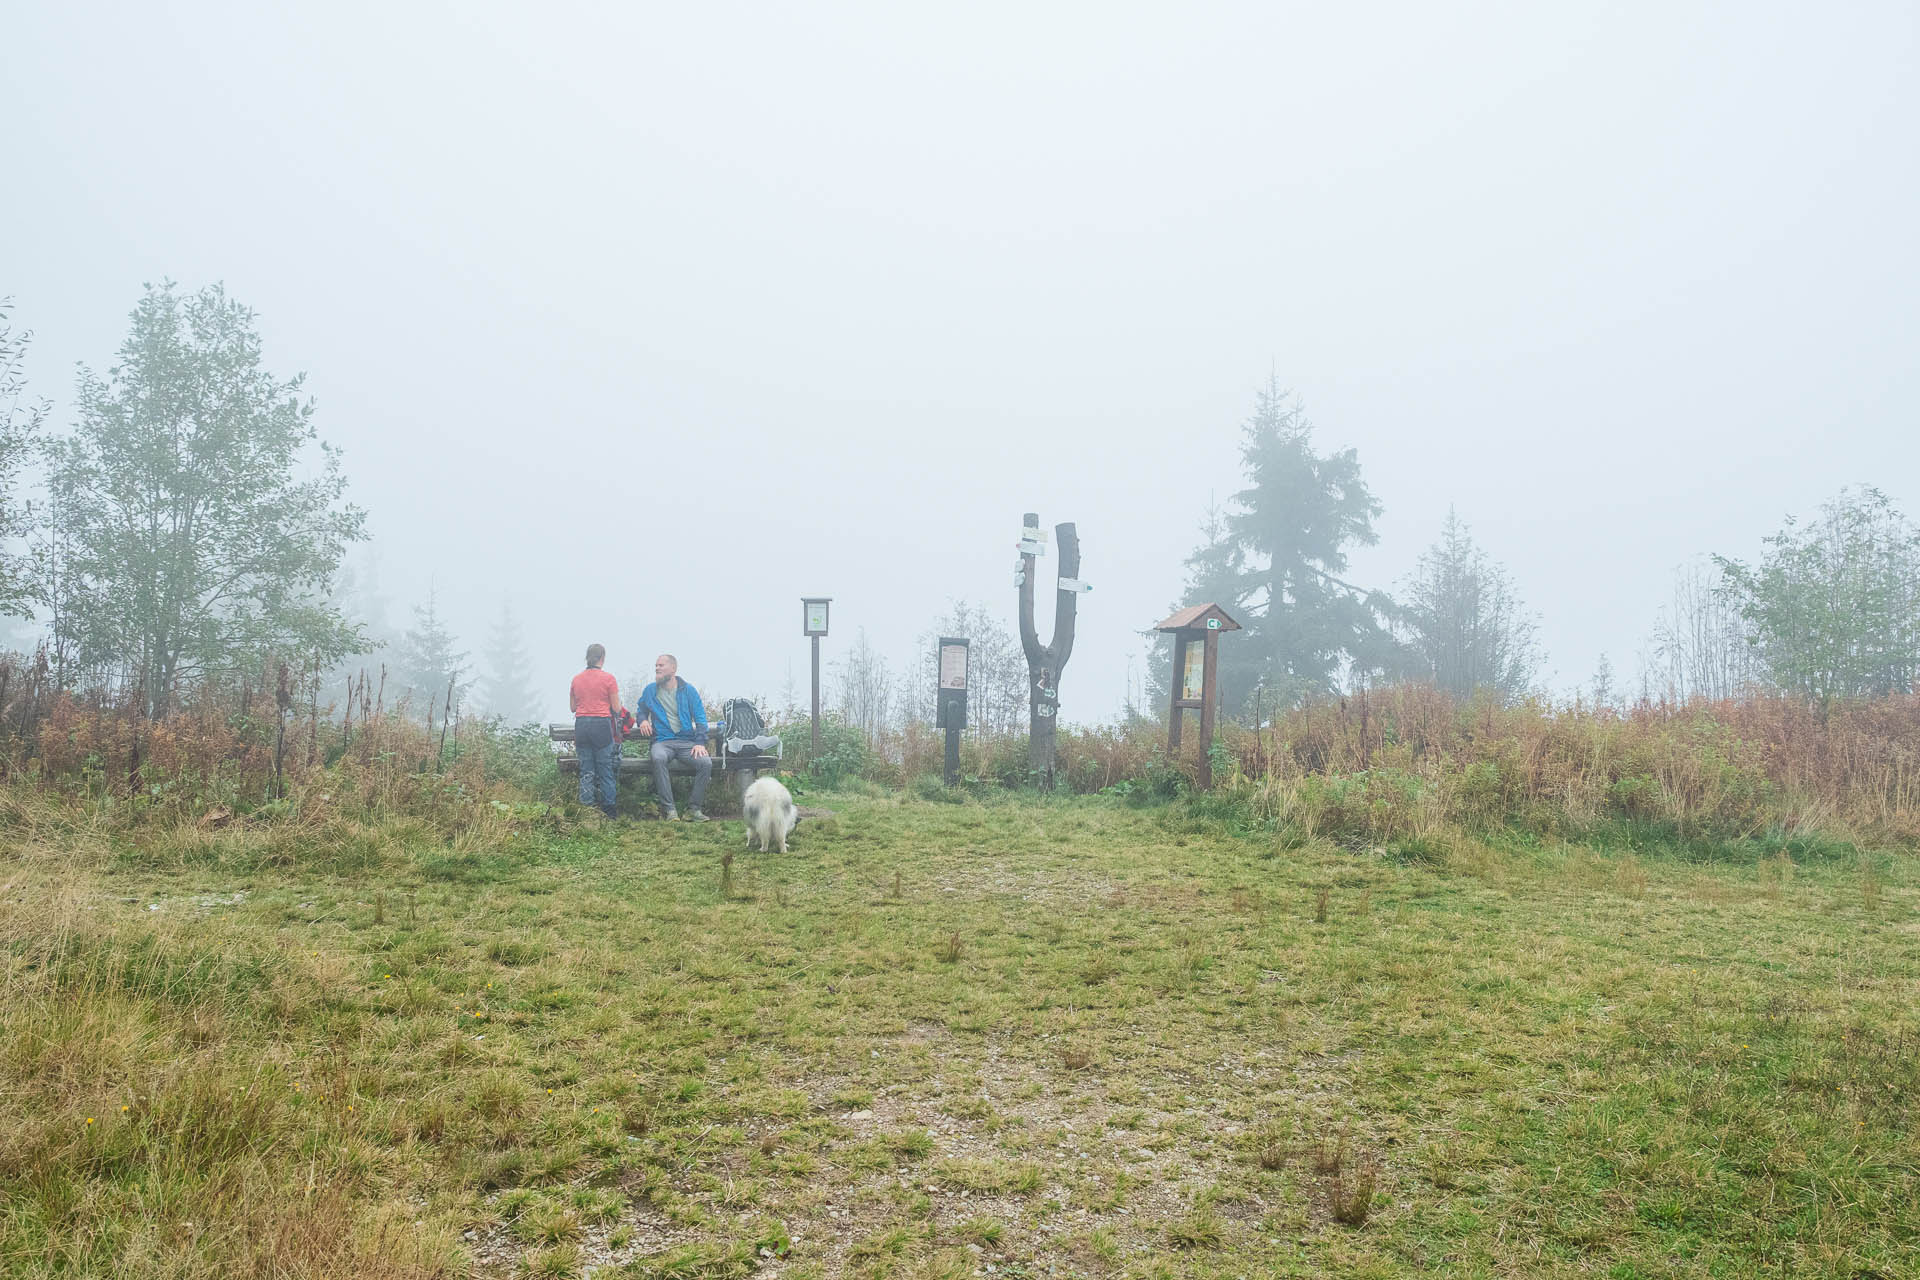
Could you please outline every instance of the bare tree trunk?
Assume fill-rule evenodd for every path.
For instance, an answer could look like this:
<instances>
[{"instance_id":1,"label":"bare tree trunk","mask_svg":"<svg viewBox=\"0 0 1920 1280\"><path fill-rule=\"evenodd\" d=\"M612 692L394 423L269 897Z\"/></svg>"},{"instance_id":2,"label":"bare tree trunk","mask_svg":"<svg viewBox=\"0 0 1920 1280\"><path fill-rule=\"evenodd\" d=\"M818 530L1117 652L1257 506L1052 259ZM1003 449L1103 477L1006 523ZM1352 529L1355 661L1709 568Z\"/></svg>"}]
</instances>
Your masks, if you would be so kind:
<instances>
[{"instance_id":1,"label":"bare tree trunk","mask_svg":"<svg viewBox=\"0 0 1920 1280\"><path fill-rule=\"evenodd\" d=\"M284 775L284 753L287 712L293 704L293 696L288 677L288 668L282 661L279 666L276 693L277 728L274 757L274 787L277 798L285 794Z\"/></svg>"},{"instance_id":2,"label":"bare tree trunk","mask_svg":"<svg viewBox=\"0 0 1920 1280\"><path fill-rule=\"evenodd\" d=\"M452 722L454 711L452 700L455 692L455 677L450 677L446 695L445 713L442 720L441 734L436 755L435 768L437 772L443 767L445 746L448 730Z\"/></svg>"},{"instance_id":3,"label":"bare tree trunk","mask_svg":"<svg viewBox=\"0 0 1920 1280\"><path fill-rule=\"evenodd\" d=\"M311 674L310 693L310 733L308 765L311 770L317 764L318 720L317 698L321 675L319 654L315 653L314 666Z\"/></svg>"},{"instance_id":4,"label":"bare tree trunk","mask_svg":"<svg viewBox=\"0 0 1920 1280\"><path fill-rule=\"evenodd\" d=\"M429 706L426 721L426 736L428 743L433 741L435 711L437 704L437 694L429 694ZM428 758L423 755L418 764L418 772L425 773L428 769Z\"/></svg>"},{"instance_id":5,"label":"bare tree trunk","mask_svg":"<svg viewBox=\"0 0 1920 1280\"><path fill-rule=\"evenodd\" d=\"M1019 626L1028 668L1030 707L1029 771L1042 790L1054 789L1060 675L1071 655L1074 639L1078 591L1058 588L1052 644L1043 647L1037 637L1035 617L1035 555L1022 555L1022 572L1019 590ZM1075 524L1062 522L1055 529L1060 555L1058 579L1076 579L1079 572L1080 553ZM1023 526L1038 530L1038 514L1026 513Z\"/></svg>"},{"instance_id":6,"label":"bare tree trunk","mask_svg":"<svg viewBox=\"0 0 1920 1280\"><path fill-rule=\"evenodd\" d=\"M1256 765L1264 779L1270 772L1263 735L1264 708L1263 704L1264 684L1257 684L1255 690L1256 710L1254 720L1256 743Z\"/></svg>"},{"instance_id":7,"label":"bare tree trunk","mask_svg":"<svg viewBox=\"0 0 1920 1280\"><path fill-rule=\"evenodd\" d=\"M140 790L141 748L140 717L134 716L130 718L131 742L127 778L127 796L130 801Z\"/></svg>"},{"instance_id":8,"label":"bare tree trunk","mask_svg":"<svg viewBox=\"0 0 1920 1280\"><path fill-rule=\"evenodd\" d=\"M30 720L37 710L42 685L49 672L46 649L43 644L36 651L36 658L28 694L22 701L19 731L24 741Z\"/></svg>"}]
</instances>

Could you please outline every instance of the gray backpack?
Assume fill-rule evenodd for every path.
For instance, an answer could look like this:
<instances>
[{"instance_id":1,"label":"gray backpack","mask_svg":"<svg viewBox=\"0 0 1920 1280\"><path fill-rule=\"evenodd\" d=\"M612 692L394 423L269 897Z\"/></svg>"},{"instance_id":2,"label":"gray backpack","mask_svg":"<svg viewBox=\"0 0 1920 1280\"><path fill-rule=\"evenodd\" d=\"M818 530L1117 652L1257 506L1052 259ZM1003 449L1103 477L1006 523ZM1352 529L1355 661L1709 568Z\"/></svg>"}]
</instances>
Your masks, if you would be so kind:
<instances>
[{"instance_id":1,"label":"gray backpack","mask_svg":"<svg viewBox=\"0 0 1920 1280\"><path fill-rule=\"evenodd\" d=\"M743 699L730 699L722 708L726 726L725 750L729 756L769 756L776 759L781 757L781 739L776 735L768 734L764 720L750 701Z\"/></svg>"}]
</instances>

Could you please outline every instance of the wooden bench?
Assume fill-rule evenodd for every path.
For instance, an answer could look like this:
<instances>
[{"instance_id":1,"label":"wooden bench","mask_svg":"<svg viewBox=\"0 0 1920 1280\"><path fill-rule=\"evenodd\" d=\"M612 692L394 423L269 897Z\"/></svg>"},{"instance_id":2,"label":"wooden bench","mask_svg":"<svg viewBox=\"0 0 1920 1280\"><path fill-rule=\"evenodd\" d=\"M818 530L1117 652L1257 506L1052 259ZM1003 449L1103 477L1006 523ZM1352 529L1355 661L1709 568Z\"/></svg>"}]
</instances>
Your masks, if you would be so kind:
<instances>
[{"instance_id":1,"label":"wooden bench","mask_svg":"<svg viewBox=\"0 0 1920 1280\"><path fill-rule=\"evenodd\" d=\"M709 725L708 748L713 761L713 776L730 779L738 796L742 796L755 778L779 768L782 753L776 737L772 753L759 752L747 754L729 752L723 730L717 725ZM572 722L549 723L549 736L556 749L561 773L578 773L579 762L574 750L574 726ZM651 760L644 751L639 755L620 755L617 773L622 778L637 776L647 782L651 792L653 775ZM667 765L672 776L692 776L696 770L691 760L676 758ZM650 749L654 738L632 735L626 740Z\"/></svg>"}]
</instances>

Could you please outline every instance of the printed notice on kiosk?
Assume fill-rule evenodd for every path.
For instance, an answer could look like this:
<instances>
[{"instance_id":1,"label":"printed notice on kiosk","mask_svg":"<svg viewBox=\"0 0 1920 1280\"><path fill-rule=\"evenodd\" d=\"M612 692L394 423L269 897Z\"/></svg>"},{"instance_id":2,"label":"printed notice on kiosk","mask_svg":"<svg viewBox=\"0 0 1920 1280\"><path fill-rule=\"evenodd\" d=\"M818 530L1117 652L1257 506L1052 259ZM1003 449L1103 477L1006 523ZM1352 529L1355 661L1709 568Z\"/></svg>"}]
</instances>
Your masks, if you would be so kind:
<instances>
[{"instance_id":1,"label":"printed notice on kiosk","mask_svg":"<svg viewBox=\"0 0 1920 1280\"><path fill-rule=\"evenodd\" d=\"M1201 644L1193 643L1186 648L1184 669L1181 682L1181 699L1197 701L1203 697L1203 662L1204 652Z\"/></svg>"},{"instance_id":2,"label":"printed notice on kiosk","mask_svg":"<svg viewBox=\"0 0 1920 1280\"><path fill-rule=\"evenodd\" d=\"M967 688L967 647L962 645L943 645L940 650L939 685L940 689L963 690Z\"/></svg>"}]
</instances>

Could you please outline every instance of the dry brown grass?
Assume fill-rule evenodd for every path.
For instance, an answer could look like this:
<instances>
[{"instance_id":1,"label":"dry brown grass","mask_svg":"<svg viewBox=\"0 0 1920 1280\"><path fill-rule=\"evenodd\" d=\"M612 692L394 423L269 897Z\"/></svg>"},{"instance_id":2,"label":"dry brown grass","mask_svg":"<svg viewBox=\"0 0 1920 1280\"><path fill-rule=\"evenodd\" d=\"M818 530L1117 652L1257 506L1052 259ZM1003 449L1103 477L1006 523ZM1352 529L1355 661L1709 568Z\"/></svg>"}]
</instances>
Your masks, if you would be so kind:
<instances>
[{"instance_id":1,"label":"dry brown grass","mask_svg":"<svg viewBox=\"0 0 1920 1280\"><path fill-rule=\"evenodd\" d=\"M1795 698L1759 695L1737 700L1642 703L1626 711L1460 703L1430 686L1408 684L1378 688L1290 712L1259 736L1234 725L1222 730L1246 778L1274 778L1284 790L1302 777L1393 770L1434 782L1442 820L1465 825L1533 816L1575 826L1612 815L1672 822L1683 831L1753 832L1775 824L1793 831L1844 829L1909 843L1920 842L1920 694L1835 706L1827 716ZM1283 789L1266 803L1285 807Z\"/></svg>"},{"instance_id":2,"label":"dry brown grass","mask_svg":"<svg viewBox=\"0 0 1920 1280\"><path fill-rule=\"evenodd\" d=\"M1380 1169L1379 1161L1368 1156L1343 1168L1337 1167L1328 1173L1326 1191L1330 1214L1336 1222L1356 1228L1364 1225L1371 1213Z\"/></svg>"}]
</instances>

